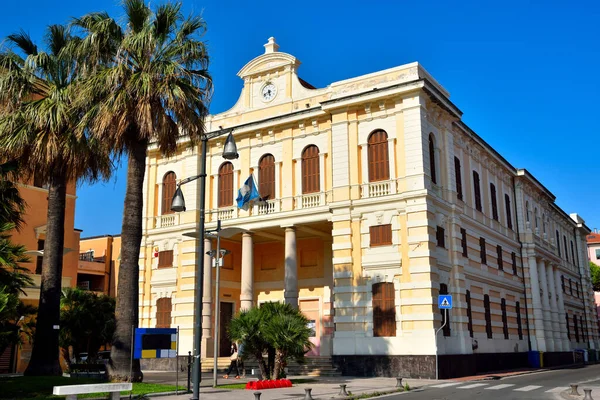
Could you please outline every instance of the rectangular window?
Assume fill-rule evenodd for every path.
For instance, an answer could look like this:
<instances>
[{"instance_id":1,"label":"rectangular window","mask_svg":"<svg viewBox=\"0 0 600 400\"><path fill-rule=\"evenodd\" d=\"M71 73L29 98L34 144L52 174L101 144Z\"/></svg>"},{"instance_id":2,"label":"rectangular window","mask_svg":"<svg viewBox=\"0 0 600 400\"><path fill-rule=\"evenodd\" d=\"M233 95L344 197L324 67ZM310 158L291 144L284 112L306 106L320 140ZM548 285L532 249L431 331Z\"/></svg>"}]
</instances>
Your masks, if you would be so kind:
<instances>
[{"instance_id":1,"label":"rectangular window","mask_svg":"<svg viewBox=\"0 0 600 400\"><path fill-rule=\"evenodd\" d=\"M522 324L520 306L520 302L517 301L516 304L517 324L518 328L518 332L519 340L521 340L523 339L523 335Z\"/></svg>"},{"instance_id":2,"label":"rectangular window","mask_svg":"<svg viewBox=\"0 0 600 400\"><path fill-rule=\"evenodd\" d=\"M498 221L499 218L498 213L497 203L496 188L494 184L490 182L490 192L491 200L492 212L492 216L494 220Z\"/></svg>"},{"instance_id":3,"label":"rectangular window","mask_svg":"<svg viewBox=\"0 0 600 400\"><path fill-rule=\"evenodd\" d=\"M510 230L511 229L513 228L512 223L511 204L510 198L508 194L505 194L505 202L506 212L507 226Z\"/></svg>"},{"instance_id":4,"label":"rectangular window","mask_svg":"<svg viewBox=\"0 0 600 400\"><path fill-rule=\"evenodd\" d=\"M573 315L573 327L574 329L576 342L579 342L579 333L577 316L575 315Z\"/></svg>"},{"instance_id":5,"label":"rectangular window","mask_svg":"<svg viewBox=\"0 0 600 400\"><path fill-rule=\"evenodd\" d=\"M567 241L566 236L563 235L564 243L564 247L565 259L567 262L569 261L567 247Z\"/></svg>"},{"instance_id":6,"label":"rectangular window","mask_svg":"<svg viewBox=\"0 0 600 400\"><path fill-rule=\"evenodd\" d=\"M385 337L396 336L395 303L395 298L394 283L376 283L372 287L373 324L373 335L376 337Z\"/></svg>"},{"instance_id":7,"label":"rectangular window","mask_svg":"<svg viewBox=\"0 0 600 400\"><path fill-rule=\"evenodd\" d=\"M570 295L573 295L573 283L571 278L569 278L569 283Z\"/></svg>"},{"instance_id":8,"label":"rectangular window","mask_svg":"<svg viewBox=\"0 0 600 400\"><path fill-rule=\"evenodd\" d=\"M576 262L576 260L574 250L574 244L572 240L570 242L571 247L572 261L574 265Z\"/></svg>"},{"instance_id":9,"label":"rectangular window","mask_svg":"<svg viewBox=\"0 0 600 400\"><path fill-rule=\"evenodd\" d=\"M492 338L493 336L492 326L491 321L491 317L490 304L489 295L486 294L484 297L485 320L486 324L486 328L487 338Z\"/></svg>"},{"instance_id":10,"label":"rectangular window","mask_svg":"<svg viewBox=\"0 0 600 400\"><path fill-rule=\"evenodd\" d=\"M456 188L457 192L457 197L459 200L463 200L463 190L462 186L461 167L460 160L456 157L454 157L455 173Z\"/></svg>"},{"instance_id":11,"label":"rectangular window","mask_svg":"<svg viewBox=\"0 0 600 400\"><path fill-rule=\"evenodd\" d=\"M370 237L370 246L373 247L391 245L392 243L392 233L391 224L387 224L383 225L378 225L369 227Z\"/></svg>"},{"instance_id":12,"label":"rectangular window","mask_svg":"<svg viewBox=\"0 0 600 400\"><path fill-rule=\"evenodd\" d=\"M558 253L558 256L561 257L560 240L559 233L557 229L556 231L556 245Z\"/></svg>"},{"instance_id":13,"label":"rectangular window","mask_svg":"<svg viewBox=\"0 0 600 400\"><path fill-rule=\"evenodd\" d=\"M506 306L506 302L504 298L502 298L501 301L501 309L502 315L503 331L504 337L505 339L509 339L509 334L507 317Z\"/></svg>"},{"instance_id":14,"label":"rectangular window","mask_svg":"<svg viewBox=\"0 0 600 400\"><path fill-rule=\"evenodd\" d=\"M467 289L466 294L467 311L468 323L468 328L470 336L471 337L473 337L473 322L472 317L471 300L470 291L468 290Z\"/></svg>"},{"instance_id":15,"label":"rectangular window","mask_svg":"<svg viewBox=\"0 0 600 400\"><path fill-rule=\"evenodd\" d=\"M482 210L481 192L480 189L480 180L479 175L477 171L473 171L474 197L475 195L475 208L479 211L481 212Z\"/></svg>"},{"instance_id":16,"label":"rectangular window","mask_svg":"<svg viewBox=\"0 0 600 400\"><path fill-rule=\"evenodd\" d=\"M584 326L584 322L582 317L580 314L579 320L580 324L579 324L581 328L581 334L582 342L585 342L586 340L586 336Z\"/></svg>"},{"instance_id":17,"label":"rectangular window","mask_svg":"<svg viewBox=\"0 0 600 400\"><path fill-rule=\"evenodd\" d=\"M600 249L596 249L595 251L596 257L596 259L600 259Z\"/></svg>"},{"instance_id":18,"label":"rectangular window","mask_svg":"<svg viewBox=\"0 0 600 400\"><path fill-rule=\"evenodd\" d=\"M497 245L497 261L499 270L503 271L503 251L501 246L499 245Z\"/></svg>"},{"instance_id":19,"label":"rectangular window","mask_svg":"<svg viewBox=\"0 0 600 400\"><path fill-rule=\"evenodd\" d=\"M580 297L579 294L579 285L577 281L575 284L576 297L578 298Z\"/></svg>"},{"instance_id":20,"label":"rectangular window","mask_svg":"<svg viewBox=\"0 0 600 400\"><path fill-rule=\"evenodd\" d=\"M466 229L460 227L461 237L462 254L464 257L468 257L467 238L467 236Z\"/></svg>"},{"instance_id":21,"label":"rectangular window","mask_svg":"<svg viewBox=\"0 0 600 400\"><path fill-rule=\"evenodd\" d=\"M162 251L158 253L158 268L168 268L173 266L173 250L169 250L167 251Z\"/></svg>"},{"instance_id":22,"label":"rectangular window","mask_svg":"<svg viewBox=\"0 0 600 400\"><path fill-rule=\"evenodd\" d=\"M448 337L452 336L451 335L450 322L450 313L446 311L448 310L443 309L441 310L442 322L443 325L446 318L448 319L442 329L443 333L443 336ZM448 288L446 284L440 284L440 288L439 293L440 295L444 295L449 294L448 292Z\"/></svg>"},{"instance_id":23,"label":"rectangular window","mask_svg":"<svg viewBox=\"0 0 600 400\"><path fill-rule=\"evenodd\" d=\"M156 328L171 328L171 318L172 302L171 298L161 298L157 300L156 305L157 309L156 314Z\"/></svg>"},{"instance_id":24,"label":"rectangular window","mask_svg":"<svg viewBox=\"0 0 600 400\"><path fill-rule=\"evenodd\" d=\"M480 253L481 263L483 264L487 264L486 244L486 242L484 238L480 237L480 241L479 239L480 245Z\"/></svg>"},{"instance_id":25,"label":"rectangular window","mask_svg":"<svg viewBox=\"0 0 600 400\"><path fill-rule=\"evenodd\" d=\"M445 230L443 227L437 226L436 235L437 242L437 246L440 247L445 248Z\"/></svg>"},{"instance_id":26,"label":"rectangular window","mask_svg":"<svg viewBox=\"0 0 600 400\"><path fill-rule=\"evenodd\" d=\"M36 259L36 267L35 274L40 274L42 273L43 263L43 256L37 256ZM38 240L37 245L37 250L39 250L43 251L44 249L44 245L45 241L43 240Z\"/></svg>"},{"instance_id":27,"label":"rectangular window","mask_svg":"<svg viewBox=\"0 0 600 400\"><path fill-rule=\"evenodd\" d=\"M565 316L566 321L567 335L569 340L571 340L570 325L570 319L568 313L566 313Z\"/></svg>"},{"instance_id":28,"label":"rectangular window","mask_svg":"<svg viewBox=\"0 0 600 400\"><path fill-rule=\"evenodd\" d=\"M518 275L517 263L517 259L516 254L517 253L513 252L511 254L512 265L513 273L515 276Z\"/></svg>"}]
</instances>

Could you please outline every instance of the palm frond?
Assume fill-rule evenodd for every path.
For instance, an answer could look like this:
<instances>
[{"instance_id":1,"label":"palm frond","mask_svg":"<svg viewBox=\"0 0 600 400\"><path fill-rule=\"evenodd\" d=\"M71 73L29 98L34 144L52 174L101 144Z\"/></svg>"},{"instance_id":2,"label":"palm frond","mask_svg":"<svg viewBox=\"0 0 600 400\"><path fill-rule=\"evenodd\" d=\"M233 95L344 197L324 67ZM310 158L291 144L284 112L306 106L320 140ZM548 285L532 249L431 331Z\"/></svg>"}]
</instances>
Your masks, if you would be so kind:
<instances>
[{"instance_id":1,"label":"palm frond","mask_svg":"<svg viewBox=\"0 0 600 400\"><path fill-rule=\"evenodd\" d=\"M33 55L37 54L38 49L36 44L33 41L28 33L23 30L19 32L7 36L7 42L18 47L26 56Z\"/></svg>"}]
</instances>

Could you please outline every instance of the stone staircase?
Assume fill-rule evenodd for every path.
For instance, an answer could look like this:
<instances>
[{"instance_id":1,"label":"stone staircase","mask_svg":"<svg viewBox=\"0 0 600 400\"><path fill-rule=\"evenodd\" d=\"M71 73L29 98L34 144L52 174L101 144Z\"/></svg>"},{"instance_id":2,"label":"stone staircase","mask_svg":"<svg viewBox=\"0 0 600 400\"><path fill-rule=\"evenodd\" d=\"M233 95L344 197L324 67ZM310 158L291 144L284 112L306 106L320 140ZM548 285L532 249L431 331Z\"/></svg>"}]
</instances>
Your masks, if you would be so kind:
<instances>
[{"instance_id":1,"label":"stone staircase","mask_svg":"<svg viewBox=\"0 0 600 400\"><path fill-rule=\"evenodd\" d=\"M306 357L304 364L299 364L292 360L288 366L288 376L341 376L341 372L333 364L331 357ZM247 375L251 374L251 370L255 369L258 376L259 372L258 363L253 359L245 361L245 367ZM213 372L213 358L202 359L202 372ZM229 358L217 358L219 372L225 372L230 364Z\"/></svg>"}]
</instances>

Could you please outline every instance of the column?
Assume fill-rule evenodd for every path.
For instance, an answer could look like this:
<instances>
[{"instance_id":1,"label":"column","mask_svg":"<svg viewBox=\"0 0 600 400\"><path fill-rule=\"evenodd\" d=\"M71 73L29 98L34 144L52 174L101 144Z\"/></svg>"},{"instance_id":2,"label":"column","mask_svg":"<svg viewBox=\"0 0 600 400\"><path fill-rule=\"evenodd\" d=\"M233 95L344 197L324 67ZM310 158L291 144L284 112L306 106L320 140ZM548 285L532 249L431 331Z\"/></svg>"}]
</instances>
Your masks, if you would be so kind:
<instances>
[{"instance_id":1,"label":"column","mask_svg":"<svg viewBox=\"0 0 600 400\"><path fill-rule=\"evenodd\" d=\"M296 235L296 231L295 227L285 227L285 266L284 289L284 293L285 303L292 305L294 308L298 308L298 297L297 258Z\"/></svg>"},{"instance_id":2,"label":"column","mask_svg":"<svg viewBox=\"0 0 600 400\"><path fill-rule=\"evenodd\" d=\"M537 264L540 281L541 293L542 301L544 336L546 339L546 351L554 351L554 342L552 332L552 324L550 304L549 299L548 280L547 280L545 264L543 260L539 260Z\"/></svg>"},{"instance_id":3,"label":"column","mask_svg":"<svg viewBox=\"0 0 600 400\"><path fill-rule=\"evenodd\" d=\"M212 243L210 239L205 239L204 242L205 251L203 263L204 272L202 306L202 332L203 338L209 338L213 336L211 333L212 301L212 258L205 253L210 251L212 247Z\"/></svg>"},{"instance_id":4,"label":"column","mask_svg":"<svg viewBox=\"0 0 600 400\"><path fill-rule=\"evenodd\" d=\"M558 304L559 321L560 327L562 347L562 351L570 351L570 344L569 340L567 336L567 328L565 318L565 312L563 292L561 282L561 275L560 271L557 267L554 272L555 276L555 282L556 292L558 296L557 302Z\"/></svg>"},{"instance_id":5,"label":"column","mask_svg":"<svg viewBox=\"0 0 600 400\"><path fill-rule=\"evenodd\" d=\"M253 287L254 283L253 274L254 270L253 259L253 234L250 232L244 232L242 235L242 247L241 282L240 309L249 309L253 307L254 293Z\"/></svg>"},{"instance_id":6,"label":"column","mask_svg":"<svg viewBox=\"0 0 600 400\"><path fill-rule=\"evenodd\" d=\"M554 351L562 351L562 345L558 309L556 287L554 278L554 274L552 266L549 262L546 262L546 272L548 283L548 293L550 297L551 314L552 328L552 335L554 342Z\"/></svg>"},{"instance_id":7,"label":"column","mask_svg":"<svg viewBox=\"0 0 600 400\"><path fill-rule=\"evenodd\" d=\"M529 268L531 292L532 299L533 315L535 331L535 338L537 342L537 351L546 351L546 341L544 335L543 315L539 283L540 285L537 269L537 265L535 255L534 257L532 252L529 257Z\"/></svg>"}]
</instances>

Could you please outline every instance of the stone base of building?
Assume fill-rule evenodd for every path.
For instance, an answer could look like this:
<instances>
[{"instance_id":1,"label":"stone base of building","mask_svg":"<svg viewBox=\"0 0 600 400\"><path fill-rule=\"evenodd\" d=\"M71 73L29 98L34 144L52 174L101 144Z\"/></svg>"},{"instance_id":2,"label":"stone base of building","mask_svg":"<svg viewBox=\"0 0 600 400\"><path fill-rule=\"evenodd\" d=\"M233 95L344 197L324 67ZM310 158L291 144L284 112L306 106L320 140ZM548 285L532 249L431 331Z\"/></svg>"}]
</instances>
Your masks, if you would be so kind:
<instances>
[{"instance_id":1,"label":"stone base of building","mask_svg":"<svg viewBox=\"0 0 600 400\"><path fill-rule=\"evenodd\" d=\"M151 371L177 371L178 366L180 372L187 371L188 356L179 356L178 364L176 358L168 358L146 359L141 359L140 361L141 369Z\"/></svg>"},{"instance_id":2,"label":"stone base of building","mask_svg":"<svg viewBox=\"0 0 600 400\"><path fill-rule=\"evenodd\" d=\"M385 355L355 356L332 356L335 365L345 376L380 377L399 377L418 379L435 379L435 355L405 355L391 356ZM515 353L486 353L443 355L439 355L439 379L448 379L500 371L510 370L529 367L528 352L517 352ZM543 354L544 360L544 367L548 368L573 364L573 352L548 352Z\"/></svg>"}]
</instances>

